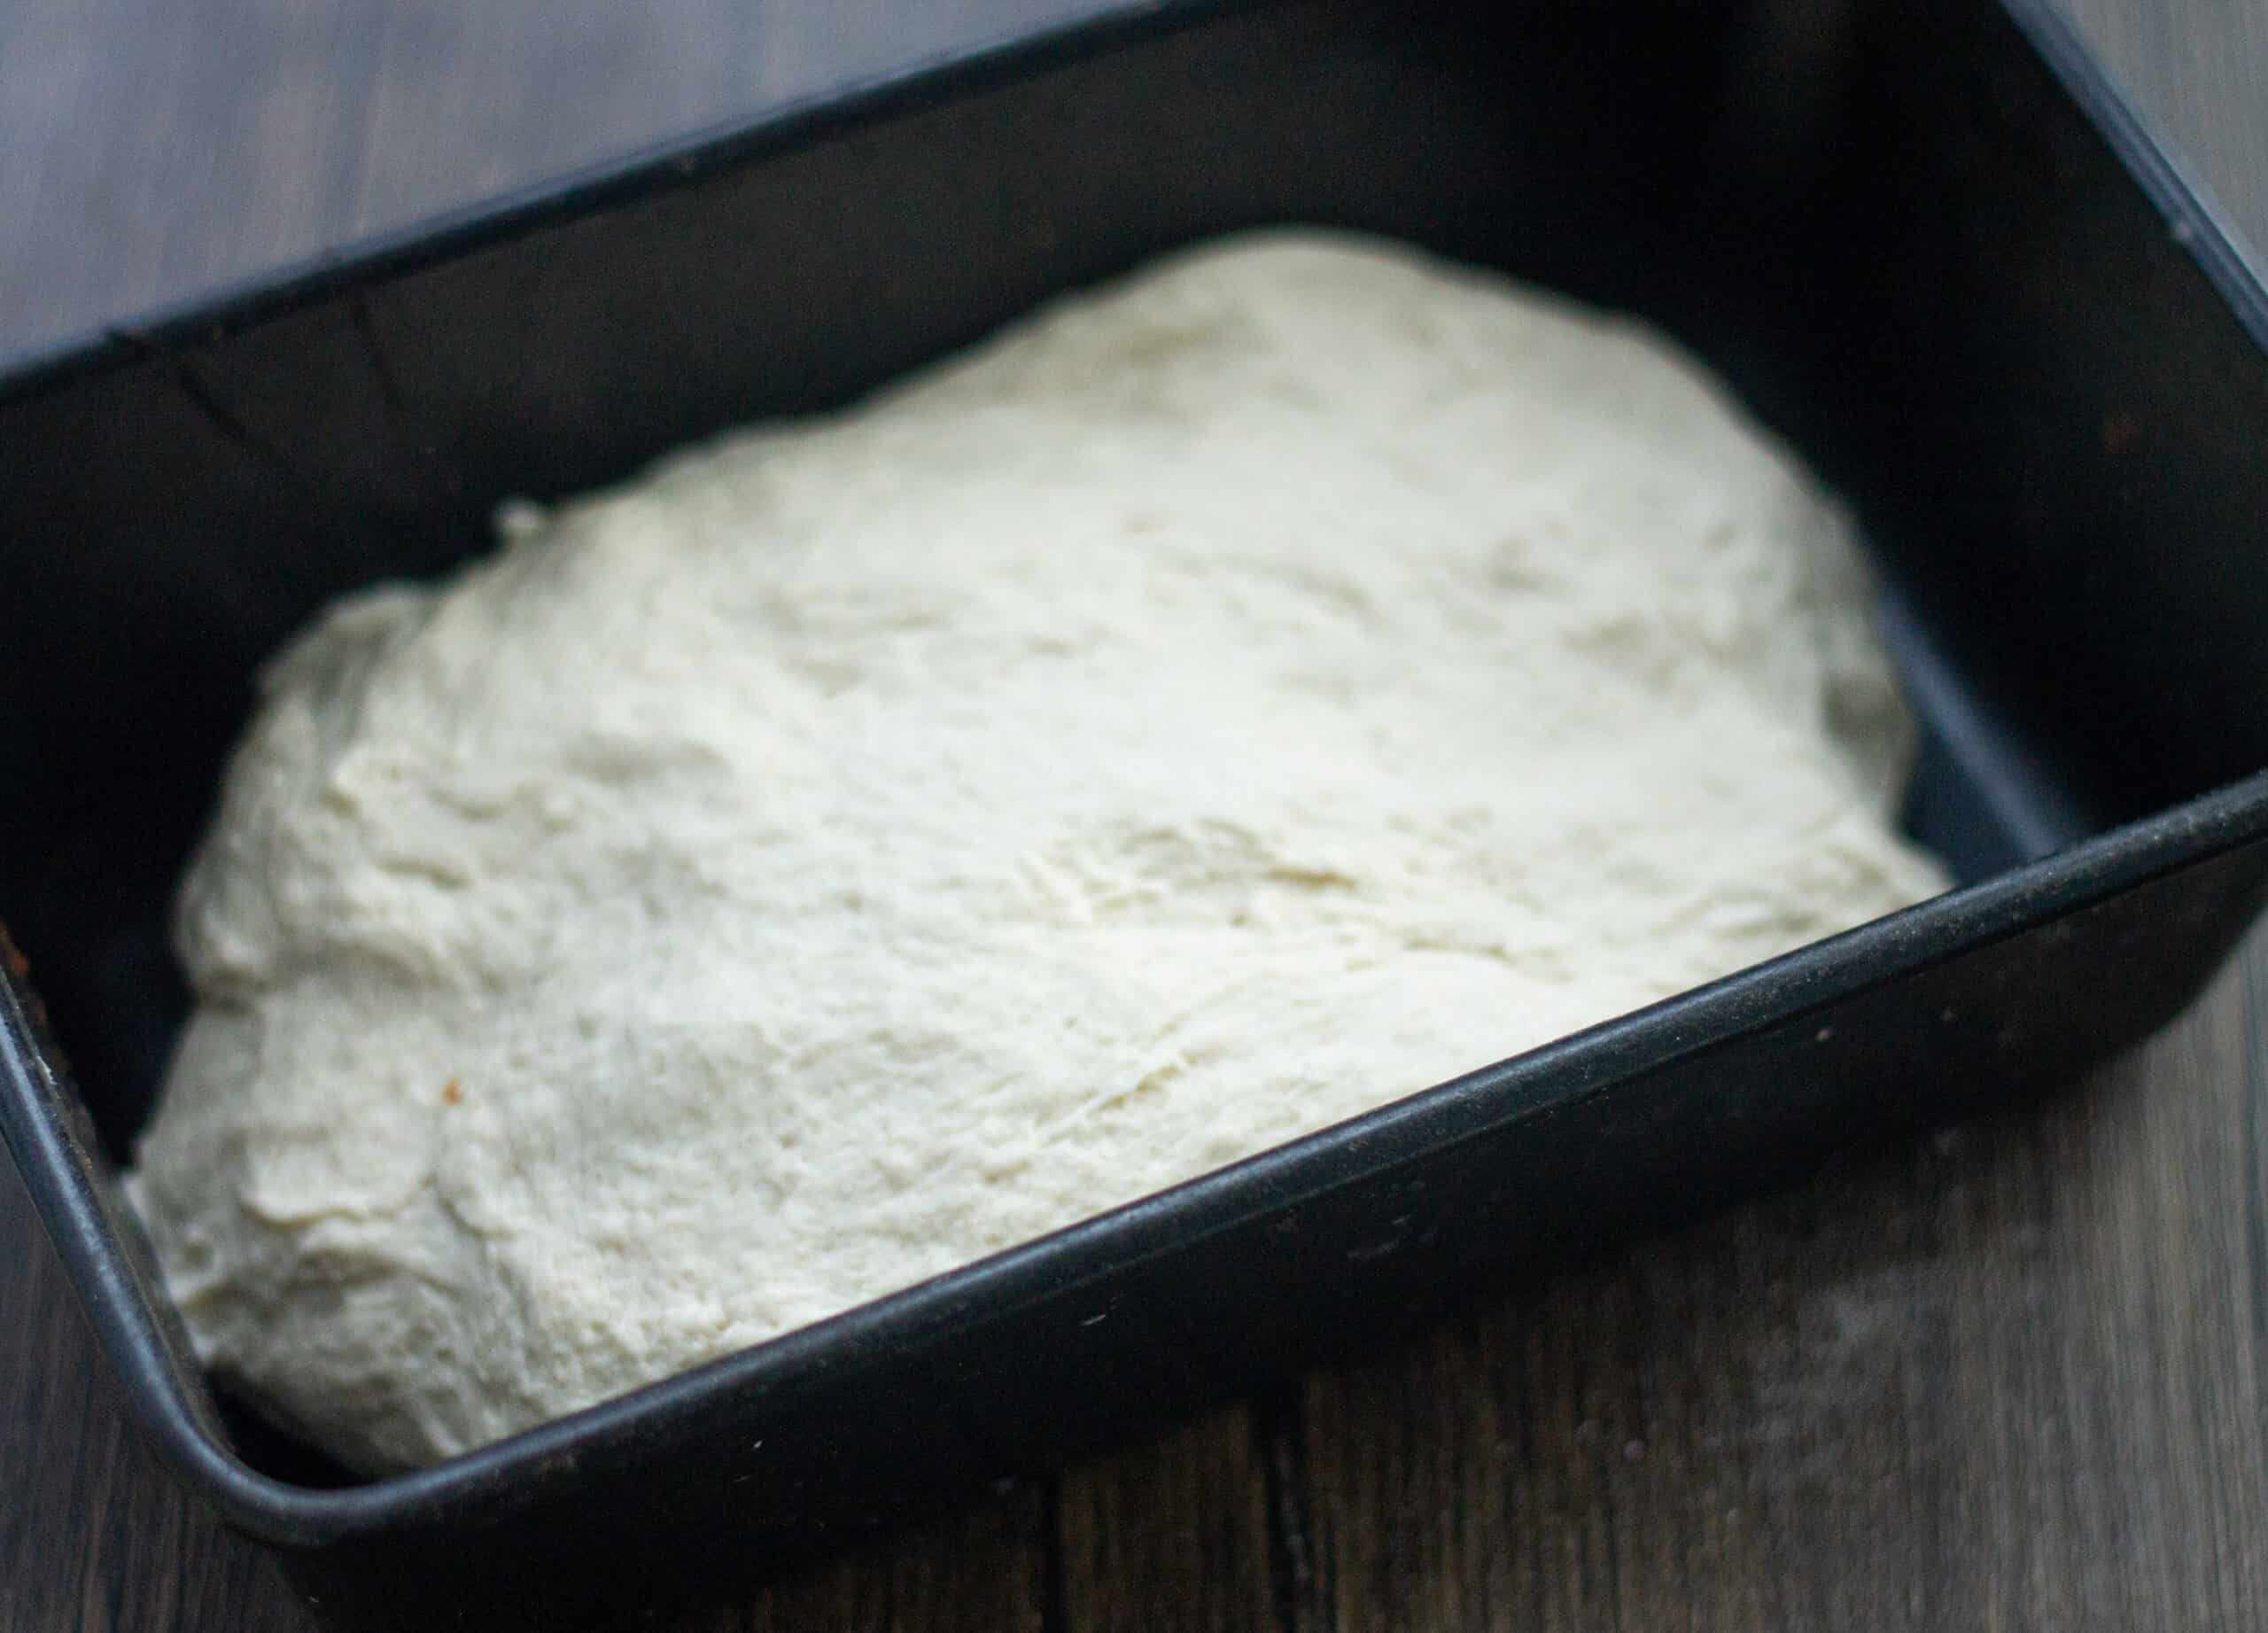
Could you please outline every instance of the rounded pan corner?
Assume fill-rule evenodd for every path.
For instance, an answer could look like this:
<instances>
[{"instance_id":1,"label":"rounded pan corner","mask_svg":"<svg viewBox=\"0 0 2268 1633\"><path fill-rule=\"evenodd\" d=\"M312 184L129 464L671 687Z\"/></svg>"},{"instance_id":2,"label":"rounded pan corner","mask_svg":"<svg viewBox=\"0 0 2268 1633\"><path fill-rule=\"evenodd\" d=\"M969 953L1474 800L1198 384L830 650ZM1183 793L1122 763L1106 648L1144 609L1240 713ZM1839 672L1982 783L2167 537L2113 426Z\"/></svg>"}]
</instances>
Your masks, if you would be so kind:
<instances>
[{"instance_id":1,"label":"rounded pan corner","mask_svg":"<svg viewBox=\"0 0 2268 1633\"><path fill-rule=\"evenodd\" d=\"M2055 0L1997 0L1999 4L2165 222L2170 235L2201 267L2255 343L2268 352L2268 262L2235 224L2167 136Z\"/></svg>"}]
</instances>

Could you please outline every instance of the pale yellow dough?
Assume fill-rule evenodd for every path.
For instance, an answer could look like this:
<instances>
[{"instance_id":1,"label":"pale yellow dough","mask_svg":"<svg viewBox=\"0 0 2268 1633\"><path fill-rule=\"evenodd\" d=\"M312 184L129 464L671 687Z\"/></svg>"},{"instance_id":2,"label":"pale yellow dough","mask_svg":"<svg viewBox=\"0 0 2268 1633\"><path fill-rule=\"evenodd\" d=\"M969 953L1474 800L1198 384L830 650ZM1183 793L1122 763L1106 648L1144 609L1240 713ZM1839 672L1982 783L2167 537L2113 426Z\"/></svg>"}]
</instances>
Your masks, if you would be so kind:
<instances>
[{"instance_id":1,"label":"pale yellow dough","mask_svg":"<svg viewBox=\"0 0 2268 1633\"><path fill-rule=\"evenodd\" d=\"M1206 245L1043 314L839 417L741 431L609 494L506 517L504 549L438 587L384 587L342 602L276 661L181 899L178 942L198 999L131 1183L177 1303L210 1365L358 1467L423 1464L765 1339L1935 892L1938 870L1891 832L1909 735L1846 524L1834 504L1693 365L1648 330L1371 240L1282 232Z\"/></svg>"}]
</instances>

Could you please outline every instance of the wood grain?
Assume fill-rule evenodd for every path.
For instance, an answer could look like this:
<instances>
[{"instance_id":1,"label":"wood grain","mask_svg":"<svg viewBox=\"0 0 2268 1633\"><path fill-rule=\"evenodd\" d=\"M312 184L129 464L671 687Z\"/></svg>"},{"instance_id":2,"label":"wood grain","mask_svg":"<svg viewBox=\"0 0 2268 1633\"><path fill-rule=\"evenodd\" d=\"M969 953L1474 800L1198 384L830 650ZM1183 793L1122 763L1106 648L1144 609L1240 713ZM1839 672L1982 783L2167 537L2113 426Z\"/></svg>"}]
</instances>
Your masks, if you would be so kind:
<instances>
[{"instance_id":1,"label":"wood grain","mask_svg":"<svg viewBox=\"0 0 2268 1633\"><path fill-rule=\"evenodd\" d=\"M2202 1001L2158 1040L2047 1107L1969 1126L1679 1234L1639 1244L1465 1316L1384 1360L1319 1374L803 1575L698 1622L702 1629L2202 1629L2262 1625L2268 1606L2268 935L2256 934ZM707 0L644 9L592 0L470 6L437 0L15 0L0 13L0 340L11 349L743 110L1076 9L1069 0L840 4ZM313 1625L267 1562L176 1493L132 1432L19 1186L0 1173L0 1629L289 1629ZM2268 0L2072 0L2084 24L2256 243L2268 233Z\"/></svg>"}]
</instances>

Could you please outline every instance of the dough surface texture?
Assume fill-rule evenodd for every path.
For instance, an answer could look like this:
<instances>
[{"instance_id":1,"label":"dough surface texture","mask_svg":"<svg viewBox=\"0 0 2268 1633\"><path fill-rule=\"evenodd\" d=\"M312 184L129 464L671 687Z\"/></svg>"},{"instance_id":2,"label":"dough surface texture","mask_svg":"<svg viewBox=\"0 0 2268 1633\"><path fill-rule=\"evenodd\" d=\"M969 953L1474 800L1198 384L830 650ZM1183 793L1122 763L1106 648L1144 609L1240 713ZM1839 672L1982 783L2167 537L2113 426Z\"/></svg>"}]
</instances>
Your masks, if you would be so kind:
<instances>
[{"instance_id":1,"label":"dough surface texture","mask_svg":"<svg viewBox=\"0 0 2268 1633\"><path fill-rule=\"evenodd\" d=\"M1911 729L1870 621L1870 585L1838 508L1693 364L1644 329L1371 239L1277 231L1208 244L1045 311L841 415L737 432L608 493L502 517L503 548L439 587L380 587L338 603L276 660L179 902L177 942L198 999L129 1186L200 1355L279 1418L366 1471L423 1464L730 1352L1914 901L1944 887L1936 865L1893 835Z\"/></svg>"}]
</instances>

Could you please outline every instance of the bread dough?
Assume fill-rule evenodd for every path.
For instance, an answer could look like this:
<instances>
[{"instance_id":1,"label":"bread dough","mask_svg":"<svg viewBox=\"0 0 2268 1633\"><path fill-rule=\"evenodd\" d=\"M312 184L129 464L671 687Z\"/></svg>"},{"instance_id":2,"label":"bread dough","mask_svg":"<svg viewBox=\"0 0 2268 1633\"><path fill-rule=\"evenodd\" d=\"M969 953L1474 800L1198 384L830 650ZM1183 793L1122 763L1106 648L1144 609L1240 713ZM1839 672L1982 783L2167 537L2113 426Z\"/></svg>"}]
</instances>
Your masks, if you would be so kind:
<instances>
[{"instance_id":1,"label":"bread dough","mask_svg":"<svg viewBox=\"0 0 2268 1633\"><path fill-rule=\"evenodd\" d=\"M1208 245L1044 313L840 416L742 430L612 492L503 518L504 548L438 587L383 587L342 601L276 661L179 904L178 944L198 999L130 1186L199 1355L282 1419L366 1471L424 1463L716 1357L1915 900L1943 882L1891 828L1910 735L1845 519L1794 462L1673 347L1643 329L1378 241L1278 232Z\"/></svg>"}]
</instances>

